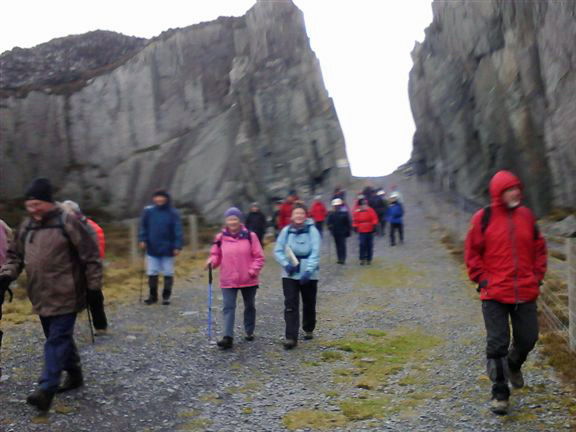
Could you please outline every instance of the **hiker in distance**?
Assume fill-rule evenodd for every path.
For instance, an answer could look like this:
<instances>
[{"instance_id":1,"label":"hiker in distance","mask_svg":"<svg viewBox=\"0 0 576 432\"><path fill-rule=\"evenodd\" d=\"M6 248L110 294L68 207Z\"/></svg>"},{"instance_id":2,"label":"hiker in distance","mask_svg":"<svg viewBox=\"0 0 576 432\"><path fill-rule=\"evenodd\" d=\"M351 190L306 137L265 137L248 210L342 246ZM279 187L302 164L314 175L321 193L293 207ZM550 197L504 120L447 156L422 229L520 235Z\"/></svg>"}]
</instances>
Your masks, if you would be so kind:
<instances>
[{"instance_id":1,"label":"hiker in distance","mask_svg":"<svg viewBox=\"0 0 576 432\"><path fill-rule=\"evenodd\" d=\"M495 414L504 415L508 413L510 392L508 381L515 388L524 387L524 381L521 368L529 353L534 347L538 338L538 322L536 301L539 295L539 287L547 270L547 253L545 241L538 229L535 218L531 210L522 205L522 185L518 178L508 171L500 171L494 175L489 185L491 205L479 211L473 216L465 245L465 259L470 279L477 283L482 302L482 309L487 335L487 373L493 383L491 409ZM513 340L510 348L510 325L511 320Z\"/></svg>"},{"instance_id":2,"label":"hiker in distance","mask_svg":"<svg viewBox=\"0 0 576 432\"><path fill-rule=\"evenodd\" d=\"M264 246L264 238L266 231L267 224L267 220L258 203L256 202L251 204L250 211L247 216L245 222L245 227L250 231L254 232L257 236L263 248Z\"/></svg>"},{"instance_id":3,"label":"hiker in distance","mask_svg":"<svg viewBox=\"0 0 576 432\"><path fill-rule=\"evenodd\" d=\"M251 342L254 338L256 315L255 300L259 282L259 275L264 264L265 260L262 247L255 232L248 231L242 223L242 213L238 208L232 207L226 211L224 217L225 225L221 232L217 234L211 248L210 256L206 262L206 269L210 265L214 268L221 267L220 282L223 298L223 338L216 344L223 349L229 349L233 346L235 314L238 292L241 293L244 303L244 317L245 339Z\"/></svg>"},{"instance_id":4,"label":"hiker in distance","mask_svg":"<svg viewBox=\"0 0 576 432\"><path fill-rule=\"evenodd\" d=\"M103 229L91 219L85 216L76 202L68 200L62 203L63 210L70 215L79 219L84 225L91 237L98 247L100 259L104 261L105 253L105 239ZM101 336L107 334L108 322L104 307L104 298L102 290L94 293L89 300L88 306L91 312L96 336Z\"/></svg>"},{"instance_id":5,"label":"hiker in distance","mask_svg":"<svg viewBox=\"0 0 576 432\"><path fill-rule=\"evenodd\" d=\"M376 232L379 222L376 212L370 207L369 207L365 198L362 198L358 200L356 209L353 216L353 228L358 233L359 243L359 259L361 265L370 265L373 257L373 253L374 233Z\"/></svg>"},{"instance_id":6,"label":"hiker in distance","mask_svg":"<svg viewBox=\"0 0 576 432\"><path fill-rule=\"evenodd\" d=\"M337 263L341 265L345 264L347 253L347 249L346 245L348 237L351 235L352 226L349 212L344 206L343 199L337 198L332 201L333 210L328 215L327 222L327 226L334 239L337 256Z\"/></svg>"},{"instance_id":7,"label":"hiker in distance","mask_svg":"<svg viewBox=\"0 0 576 432\"><path fill-rule=\"evenodd\" d=\"M286 326L284 348L291 349L297 346L299 333L300 319L300 295L302 299L302 310L303 314L302 327L305 333L304 339L308 340L312 339L316 324L316 304L321 241L321 237L312 219L308 218L307 208L303 203L298 202L293 205L290 225L283 228L277 240L274 252L276 261L281 265L283 270L282 279L282 284L284 296L284 316Z\"/></svg>"},{"instance_id":8,"label":"hiker in distance","mask_svg":"<svg viewBox=\"0 0 576 432\"><path fill-rule=\"evenodd\" d=\"M48 411L57 392L75 389L83 385L83 377L79 355L73 337L77 315L95 295L99 295L102 287L102 266L97 246L84 225L78 218L69 216L53 201L51 184L46 178L35 179L25 194L25 206L29 214L20 225L8 250L7 260L0 270L0 290L4 290L25 268L27 276L27 291L34 310L39 315L46 339L44 347L44 365L38 388L27 399L27 403L43 411ZM66 380L60 388L60 380L63 371L67 372Z\"/></svg>"},{"instance_id":9,"label":"hiker in distance","mask_svg":"<svg viewBox=\"0 0 576 432\"><path fill-rule=\"evenodd\" d=\"M162 295L164 305L169 305L173 286L174 270L174 257L180 254L183 243L182 225L179 213L171 204L169 194L163 190L159 190L154 193L152 198L153 204L145 208L141 217L139 232L140 247L146 252L147 271L149 287L149 296L144 303L150 305L158 302L158 296L159 274L162 273L164 277L164 283Z\"/></svg>"},{"instance_id":10,"label":"hiker in distance","mask_svg":"<svg viewBox=\"0 0 576 432\"><path fill-rule=\"evenodd\" d=\"M323 231L324 223L326 219L328 211L326 207L322 201L322 195L317 195L314 200L311 207L310 214L315 223L315 225L321 235L323 235Z\"/></svg>"},{"instance_id":11,"label":"hiker in distance","mask_svg":"<svg viewBox=\"0 0 576 432\"><path fill-rule=\"evenodd\" d=\"M396 243L396 238L395 233L398 232L400 244L404 244L404 222L403 224L404 209L403 205L397 192L393 192L390 196L389 203L387 210L387 217L390 227L390 245L395 247Z\"/></svg>"}]
</instances>

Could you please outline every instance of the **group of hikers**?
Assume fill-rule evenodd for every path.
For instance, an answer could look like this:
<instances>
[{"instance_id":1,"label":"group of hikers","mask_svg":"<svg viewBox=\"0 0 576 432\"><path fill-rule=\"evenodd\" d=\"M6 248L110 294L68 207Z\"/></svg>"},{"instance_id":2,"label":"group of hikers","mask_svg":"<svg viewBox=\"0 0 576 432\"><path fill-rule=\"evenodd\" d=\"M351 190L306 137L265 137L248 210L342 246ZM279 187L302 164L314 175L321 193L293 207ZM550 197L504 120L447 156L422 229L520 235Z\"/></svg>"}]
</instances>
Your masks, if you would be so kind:
<instances>
[{"instance_id":1,"label":"group of hikers","mask_svg":"<svg viewBox=\"0 0 576 432\"><path fill-rule=\"evenodd\" d=\"M98 334L106 333L107 324L102 291L102 261L105 241L101 227L82 214L79 206L71 201L55 203L49 180L43 178L34 180L25 193L25 206L28 214L9 241L9 229L0 223L0 313L6 294L11 297L10 285L25 268L27 275L27 292L34 309L39 316L46 339L44 347L44 365L37 389L27 398L27 402L42 411L48 411L56 393L76 389L84 384L80 358L73 337L75 321L79 312L88 306ZM521 205L522 187L517 177L506 171L496 173L490 184L492 204L474 214L466 242L466 261L470 278L478 284L487 334L487 372L492 382L492 411L498 414L507 414L510 392L508 383L517 388L524 386L521 367L538 339L538 326L535 302L546 270L546 246L531 210ZM281 281L284 298L285 338L283 347L289 351L298 345L300 325L306 341L314 338L321 244L325 225L335 240L338 265L346 262L346 241L353 231L358 234L360 265L372 263L374 235L385 236L388 224L391 246L396 245L396 232L402 244L404 240L403 219L404 211L402 195L395 186L388 196L384 190L367 187L357 197L350 211L344 190L337 188L332 195L330 212L318 195L309 209L293 190L278 207L272 221L276 236L273 254L281 269ZM222 338L216 343L223 351L233 347L237 297L240 292L244 305L244 339L254 341L256 320L256 296L265 259L263 248L268 222L259 205L253 202L246 217L238 207L231 207L223 214L223 227L215 237L205 264L207 269L220 269L220 286L222 293ZM163 276L162 303L169 306L174 282L174 259L183 249L183 236L179 212L171 205L170 194L161 189L152 195L152 204L142 211L139 235L140 247L145 251L149 290L146 305L158 303L159 277ZM513 341L510 349L509 320L512 324ZM302 321L300 317L300 301L302 305Z\"/></svg>"}]
</instances>

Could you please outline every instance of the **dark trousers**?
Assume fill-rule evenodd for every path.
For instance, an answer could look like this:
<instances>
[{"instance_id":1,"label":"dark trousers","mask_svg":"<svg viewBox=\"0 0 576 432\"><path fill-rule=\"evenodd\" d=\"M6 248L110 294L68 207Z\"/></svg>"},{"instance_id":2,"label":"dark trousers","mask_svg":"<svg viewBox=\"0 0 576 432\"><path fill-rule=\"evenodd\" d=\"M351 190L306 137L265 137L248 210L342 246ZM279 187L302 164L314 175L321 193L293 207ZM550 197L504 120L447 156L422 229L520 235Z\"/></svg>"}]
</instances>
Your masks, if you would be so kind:
<instances>
[{"instance_id":1,"label":"dark trousers","mask_svg":"<svg viewBox=\"0 0 576 432\"><path fill-rule=\"evenodd\" d=\"M538 326L537 307L535 302L516 304L506 304L491 300L486 300L481 303L487 335L487 346L486 350L487 360L487 372L493 384L492 389L492 397L501 400L507 400L510 393L507 382L508 370L518 371L537 342L539 333ZM512 345L510 348L510 320L512 325Z\"/></svg>"},{"instance_id":2,"label":"dark trousers","mask_svg":"<svg viewBox=\"0 0 576 432\"><path fill-rule=\"evenodd\" d=\"M385 235L386 231L386 224L387 222L385 216L378 217L380 222L378 228L378 233L381 237Z\"/></svg>"},{"instance_id":3,"label":"dark trousers","mask_svg":"<svg viewBox=\"0 0 576 432\"><path fill-rule=\"evenodd\" d=\"M347 236L343 235L334 235L334 239L336 250L337 256L337 260L341 262L345 262L347 253L346 248Z\"/></svg>"},{"instance_id":4,"label":"dark trousers","mask_svg":"<svg viewBox=\"0 0 576 432\"><path fill-rule=\"evenodd\" d=\"M390 243L392 245L396 245L395 232L398 231L400 241L402 244L404 240L403 231L403 223L391 223L390 226Z\"/></svg>"},{"instance_id":5,"label":"dark trousers","mask_svg":"<svg viewBox=\"0 0 576 432\"><path fill-rule=\"evenodd\" d=\"M323 230L324 222L322 221L317 221L316 223L315 221L315 226L318 230L321 235L323 235Z\"/></svg>"},{"instance_id":6,"label":"dark trousers","mask_svg":"<svg viewBox=\"0 0 576 432\"><path fill-rule=\"evenodd\" d=\"M98 290L93 292L89 298L89 307L93 322L94 328L99 330L103 330L107 329L108 325L107 318L104 307L104 299L102 291Z\"/></svg>"},{"instance_id":7,"label":"dark trousers","mask_svg":"<svg viewBox=\"0 0 576 432\"><path fill-rule=\"evenodd\" d=\"M310 332L314 331L316 324L316 309L317 287L317 280L310 280L307 284L301 285L299 280L284 278L282 280L285 307L284 312L286 327L285 335L286 339L298 340L300 321L299 301L302 296L303 314L302 327L305 332Z\"/></svg>"},{"instance_id":8,"label":"dark trousers","mask_svg":"<svg viewBox=\"0 0 576 432\"><path fill-rule=\"evenodd\" d=\"M372 261L373 253L373 233L359 233L359 259L361 260Z\"/></svg>"},{"instance_id":9,"label":"dark trousers","mask_svg":"<svg viewBox=\"0 0 576 432\"><path fill-rule=\"evenodd\" d=\"M73 337L75 323L77 314L71 313L57 316L45 317L40 317L41 322L46 339L44 349L44 367L39 383L41 389L50 392L55 392L60 384L61 375L63 371L78 371L80 368L80 358Z\"/></svg>"}]
</instances>

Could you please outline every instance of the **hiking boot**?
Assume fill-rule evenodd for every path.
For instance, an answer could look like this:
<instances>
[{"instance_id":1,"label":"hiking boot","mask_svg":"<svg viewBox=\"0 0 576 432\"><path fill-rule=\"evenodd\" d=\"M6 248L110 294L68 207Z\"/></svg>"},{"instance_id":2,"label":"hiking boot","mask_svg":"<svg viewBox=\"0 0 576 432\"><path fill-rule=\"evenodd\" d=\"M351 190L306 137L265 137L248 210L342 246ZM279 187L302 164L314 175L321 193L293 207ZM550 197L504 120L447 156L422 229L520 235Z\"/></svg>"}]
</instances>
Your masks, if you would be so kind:
<instances>
[{"instance_id":1,"label":"hiking boot","mask_svg":"<svg viewBox=\"0 0 576 432\"><path fill-rule=\"evenodd\" d=\"M163 300L162 304L165 305L169 305L170 303L169 298L170 300L172 290L173 282L173 277L171 276L165 276L164 279L164 285L162 294Z\"/></svg>"},{"instance_id":2,"label":"hiking boot","mask_svg":"<svg viewBox=\"0 0 576 432\"><path fill-rule=\"evenodd\" d=\"M83 375L81 369L74 371L68 371L67 375L63 384L58 388L57 393L61 393L73 390L83 386L84 384Z\"/></svg>"},{"instance_id":3,"label":"hiking boot","mask_svg":"<svg viewBox=\"0 0 576 432\"><path fill-rule=\"evenodd\" d=\"M366 260L366 265L371 265L371 261L369 259L367 262Z\"/></svg>"},{"instance_id":4,"label":"hiking boot","mask_svg":"<svg viewBox=\"0 0 576 432\"><path fill-rule=\"evenodd\" d=\"M255 338L253 334L248 334L245 336L245 340L247 341L251 341L250 342L254 340Z\"/></svg>"},{"instance_id":5,"label":"hiking boot","mask_svg":"<svg viewBox=\"0 0 576 432\"><path fill-rule=\"evenodd\" d=\"M493 413L499 415L507 415L508 413L509 404L508 400L502 400L492 399L490 408Z\"/></svg>"},{"instance_id":6,"label":"hiking boot","mask_svg":"<svg viewBox=\"0 0 576 432\"><path fill-rule=\"evenodd\" d=\"M39 410L43 412L47 412L50 408L55 394L54 392L49 392L42 389L38 389L27 397L26 402L30 405L35 407Z\"/></svg>"},{"instance_id":7,"label":"hiking boot","mask_svg":"<svg viewBox=\"0 0 576 432\"><path fill-rule=\"evenodd\" d=\"M519 369L518 371L514 371L511 369L509 369L509 381L512 386L516 389L520 389L520 388L524 387L524 381L522 371Z\"/></svg>"},{"instance_id":8,"label":"hiking boot","mask_svg":"<svg viewBox=\"0 0 576 432\"><path fill-rule=\"evenodd\" d=\"M150 305L158 302L158 276L149 276L148 280L149 286L149 292L150 290L149 298L144 301L145 304Z\"/></svg>"},{"instance_id":9,"label":"hiking boot","mask_svg":"<svg viewBox=\"0 0 576 432\"><path fill-rule=\"evenodd\" d=\"M95 329L94 335L98 337L100 336L104 336L108 334L107 329Z\"/></svg>"},{"instance_id":10,"label":"hiking boot","mask_svg":"<svg viewBox=\"0 0 576 432\"><path fill-rule=\"evenodd\" d=\"M296 347L297 345L297 341L293 339L286 339L283 344L283 345L286 350L290 350Z\"/></svg>"},{"instance_id":11,"label":"hiking boot","mask_svg":"<svg viewBox=\"0 0 576 432\"><path fill-rule=\"evenodd\" d=\"M314 336L312 331L308 332L306 332L304 336L304 339L307 340L311 340L315 337Z\"/></svg>"},{"instance_id":12,"label":"hiking boot","mask_svg":"<svg viewBox=\"0 0 576 432\"><path fill-rule=\"evenodd\" d=\"M360 265L365 265L365 261L364 260L360 260Z\"/></svg>"},{"instance_id":13,"label":"hiking boot","mask_svg":"<svg viewBox=\"0 0 576 432\"><path fill-rule=\"evenodd\" d=\"M338 263L337 264L343 265L346 263L344 261L340 260L336 262Z\"/></svg>"},{"instance_id":14,"label":"hiking boot","mask_svg":"<svg viewBox=\"0 0 576 432\"><path fill-rule=\"evenodd\" d=\"M233 338L228 336L224 336L221 340L217 342L217 346L221 348L222 349L231 349L233 346Z\"/></svg>"}]
</instances>

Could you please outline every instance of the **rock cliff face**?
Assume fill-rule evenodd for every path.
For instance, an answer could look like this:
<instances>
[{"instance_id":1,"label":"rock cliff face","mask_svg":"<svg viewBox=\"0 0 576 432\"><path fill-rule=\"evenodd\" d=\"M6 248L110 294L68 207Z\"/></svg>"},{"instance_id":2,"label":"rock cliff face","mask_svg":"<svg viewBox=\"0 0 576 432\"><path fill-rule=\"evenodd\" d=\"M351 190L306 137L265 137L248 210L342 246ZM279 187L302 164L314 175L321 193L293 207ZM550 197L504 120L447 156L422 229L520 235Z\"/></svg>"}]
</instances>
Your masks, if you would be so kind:
<instances>
[{"instance_id":1,"label":"rock cliff face","mask_svg":"<svg viewBox=\"0 0 576 432\"><path fill-rule=\"evenodd\" d=\"M136 215L147 201L153 188L165 187L172 192L177 206L194 208L212 220L219 218L227 206L257 200L266 204L294 187L304 197L327 190L337 183L347 182L350 176L343 137L333 104L324 86L318 61L309 45L302 14L291 1L273 2L259 1L245 16L218 20L164 33L141 47L139 51L111 70L101 74L102 64L91 78L86 79L93 69L87 68L82 80L64 88L44 85L39 91L7 84L0 100L0 194L5 199L19 198L31 178L40 174L50 176L59 188L58 197L76 199L86 207L100 207L119 217Z\"/></svg>"},{"instance_id":2,"label":"rock cliff face","mask_svg":"<svg viewBox=\"0 0 576 432\"><path fill-rule=\"evenodd\" d=\"M519 174L526 186L526 199L539 215L553 207L576 207L576 1L545 2L541 1L502 0L466 1L433 1L433 18L423 43L416 46L412 54L414 63L410 76L409 92L416 128L412 160L418 174L446 188L478 201L487 197L487 184L492 174L499 169L509 169Z\"/></svg>"}]
</instances>

